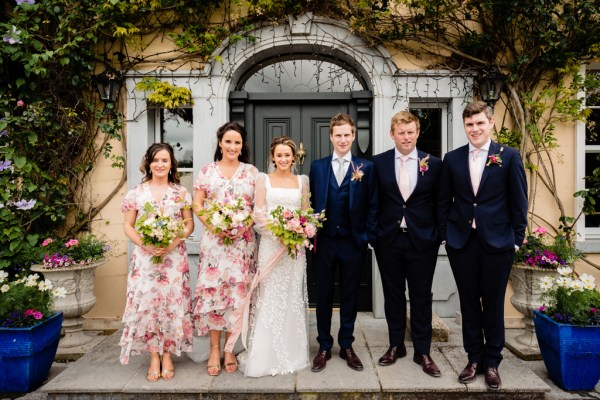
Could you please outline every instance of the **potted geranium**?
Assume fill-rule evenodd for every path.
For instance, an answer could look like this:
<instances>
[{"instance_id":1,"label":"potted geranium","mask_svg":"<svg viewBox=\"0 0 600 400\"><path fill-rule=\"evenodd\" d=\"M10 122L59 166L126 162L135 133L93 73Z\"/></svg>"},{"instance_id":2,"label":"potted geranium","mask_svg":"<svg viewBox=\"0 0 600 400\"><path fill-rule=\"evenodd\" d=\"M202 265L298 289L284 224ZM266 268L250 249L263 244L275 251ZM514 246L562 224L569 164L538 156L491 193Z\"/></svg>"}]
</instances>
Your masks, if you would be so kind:
<instances>
[{"instance_id":1,"label":"potted geranium","mask_svg":"<svg viewBox=\"0 0 600 400\"><path fill-rule=\"evenodd\" d=\"M527 235L522 245L515 255L515 262L511 271L510 277L513 289L513 294L510 300L514 308L524 315L525 332L515 337L516 342L529 347L526 357L539 359L540 355L533 320L533 311L542 305L540 296L542 292L536 284L542 276L557 274L556 269L563 266L571 265L583 255L575 247L567 231L552 237L546 228L539 227Z\"/></svg>"},{"instance_id":2,"label":"potted geranium","mask_svg":"<svg viewBox=\"0 0 600 400\"><path fill-rule=\"evenodd\" d=\"M542 291L542 300L544 304L536 310L534 319L537 337L542 356L550 377L556 383L565 390L593 390L600 378L600 293L597 289L594 277L585 273L578 277L571 267L559 267L558 271L559 277L546 276L540 279L539 284Z\"/></svg>"},{"instance_id":3,"label":"potted geranium","mask_svg":"<svg viewBox=\"0 0 600 400\"><path fill-rule=\"evenodd\" d=\"M46 238L32 253L32 271L41 273L55 285L67 288L67 292L65 297L56 301L53 309L63 312L64 316L63 326L64 336L60 343L60 347L74 347L89 343L93 338L83 333L83 315L89 311L95 304L94 285L96 268L106 262L106 255L111 250L106 241L100 239L93 235L88 235L81 238L58 239L54 238Z\"/></svg>"},{"instance_id":4,"label":"potted geranium","mask_svg":"<svg viewBox=\"0 0 600 400\"><path fill-rule=\"evenodd\" d=\"M12 281L8 281L9 274L4 271L0 270L0 392L27 392L35 389L46 379L55 356L60 337L62 313L53 311L52 304L55 298L62 298L65 294L65 289L61 287L56 287L48 280L41 280L39 274L33 274L23 277L15 277Z\"/></svg>"}]
</instances>

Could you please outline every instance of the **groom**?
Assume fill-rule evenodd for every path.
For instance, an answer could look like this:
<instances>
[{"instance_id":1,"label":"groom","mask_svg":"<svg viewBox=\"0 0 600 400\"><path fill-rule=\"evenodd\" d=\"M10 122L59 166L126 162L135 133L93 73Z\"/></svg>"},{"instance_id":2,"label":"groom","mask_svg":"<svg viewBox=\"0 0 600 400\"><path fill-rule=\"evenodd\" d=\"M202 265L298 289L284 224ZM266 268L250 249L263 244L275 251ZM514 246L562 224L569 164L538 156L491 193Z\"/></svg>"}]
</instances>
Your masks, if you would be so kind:
<instances>
[{"instance_id":1,"label":"groom","mask_svg":"<svg viewBox=\"0 0 600 400\"><path fill-rule=\"evenodd\" d=\"M352 348L354 326L357 313L357 300L361 274L369 244L374 242L377 224L377 192L373 164L369 161L351 155L351 146L355 139L355 125L351 117L345 114L338 114L330 120L330 137L334 150L332 155L312 162L310 170L310 187L312 207L317 211L325 210L326 220L318 233L318 238L315 242L314 270L317 287L317 299L316 310L319 350L313 361L312 372L322 371L331 357L333 338L330 332L333 302L335 269L338 268L340 297L340 328L338 334L338 343L340 347L340 357L345 360L350 368L359 371L363 369L361 361Z\"/></svg>"}]
</instances>

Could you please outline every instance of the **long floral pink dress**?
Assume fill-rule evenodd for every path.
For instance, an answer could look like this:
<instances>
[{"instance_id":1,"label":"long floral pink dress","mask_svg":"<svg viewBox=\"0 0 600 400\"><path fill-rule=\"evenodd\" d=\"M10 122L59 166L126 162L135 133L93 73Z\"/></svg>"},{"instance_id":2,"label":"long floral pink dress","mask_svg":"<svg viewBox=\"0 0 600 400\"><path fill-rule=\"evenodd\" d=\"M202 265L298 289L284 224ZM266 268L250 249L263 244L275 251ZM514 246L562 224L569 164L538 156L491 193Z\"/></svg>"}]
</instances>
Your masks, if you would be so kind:
<instances>
[{"instance_id":1,"label":"long floral pink dress","mask_svg":"<svg viewBox=\"0 0 600 400\"><path fill-rule=\"evenodd\" d=\"M137 355L143 352L157 352L161 354L168 352L178 355L192 350L193 332L191 293L189 278L189 266L186 246L183 242L163 258L163 262L155 265L151 260L152 255L135 246L131 259L127 285L126 305L123 317L124 329L119 345L122 347L120 359L121 364L127 364L131 355ZM153 197L148 184L143 183L128 191L122 203L122 211L138 210L138 219L143 213L144 206L148 201L156 208L167 212L173 217L181 221L183 207L191 207L192 201L190 194L184 187L172 184L159 204Z\"/></svg>"},{"instance_id":2,"label":"long floral pink dress","mask_svg":"<svg viewBox=\"0 0 600 400\"><path fill-rule=\"evenodd\" d=\"M256 244L254 234L250 229L244 238L240 238L230 245L223 244L219 237L206 230L201 240L200 247L197 284L194 294L195 300L194 317L195 327L199 335L206 335L209 330L229 330L230 326L229 318L232 311L240 307L245 297L255 270L255 258ZM258 170L250 164L241 163L234 175L229 180L223 176L217 163L210 163L203 167L198 176L194 185L194 189L204 191L207 199L219 200L243 198L248 212L252 212L255 187L255 180Z\"/></svg>"}]
</instances>

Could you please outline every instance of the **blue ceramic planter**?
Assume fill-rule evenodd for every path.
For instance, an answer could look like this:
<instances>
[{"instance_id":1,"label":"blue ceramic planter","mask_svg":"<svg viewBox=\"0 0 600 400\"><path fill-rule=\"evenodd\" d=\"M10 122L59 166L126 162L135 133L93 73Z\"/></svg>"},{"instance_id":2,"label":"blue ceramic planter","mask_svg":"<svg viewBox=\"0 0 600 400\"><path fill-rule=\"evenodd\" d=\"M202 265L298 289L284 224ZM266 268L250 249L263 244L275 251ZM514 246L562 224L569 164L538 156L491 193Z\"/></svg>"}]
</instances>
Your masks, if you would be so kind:
<instances>
[{"instance_id":1,"label":"blue ceramic planter","mask_svg":"<svg viewBox=\"0 0 600 400\"><path fill-rule=\"evenodd\" d=\"M600 379L600 326L584 327L558 323L536 310L534 314L535 329L541 354L550 377L556 384L565 390L593 390Z\"/></svg>"},{"instance_id":2,"label":"blue ceramic planter","mask_svg":"<svg viewBox=\"0 0 600 400\"><path fill-rule=\"evenodd\" d=\"M27 328L0 328L0 392L9 393L21 393L33 391L42 384L47 377L55 356L60 336L63 314L60 312L55 314L47 320Z\"/></svg>"}]
</instances>

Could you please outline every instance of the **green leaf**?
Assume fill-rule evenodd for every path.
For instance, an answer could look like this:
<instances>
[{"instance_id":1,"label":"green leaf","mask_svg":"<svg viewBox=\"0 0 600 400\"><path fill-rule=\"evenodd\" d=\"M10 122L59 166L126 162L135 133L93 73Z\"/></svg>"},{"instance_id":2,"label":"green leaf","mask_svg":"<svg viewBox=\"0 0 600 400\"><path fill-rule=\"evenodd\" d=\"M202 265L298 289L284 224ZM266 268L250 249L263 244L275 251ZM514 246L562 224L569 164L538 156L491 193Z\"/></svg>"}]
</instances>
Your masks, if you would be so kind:
<instances>
[{"instance_id":1,"label":"green leaf","mask_svg":"<svg viewBox=\"0 0 600 400\"><path fill-rule=\"evenodd\" d=\"M27 159L26 161L26 157L20 156L16 156L14 159L14 161L15 165L19 168L23 168L23 166L25 166Z\"/></svg>"}]
</instances>

